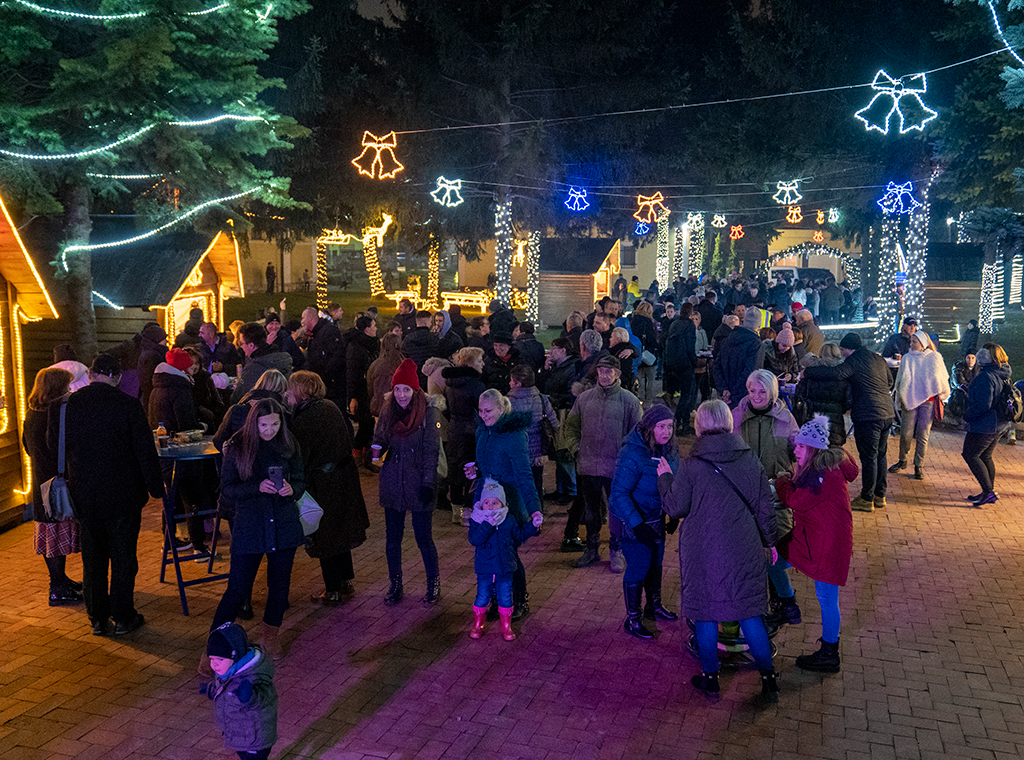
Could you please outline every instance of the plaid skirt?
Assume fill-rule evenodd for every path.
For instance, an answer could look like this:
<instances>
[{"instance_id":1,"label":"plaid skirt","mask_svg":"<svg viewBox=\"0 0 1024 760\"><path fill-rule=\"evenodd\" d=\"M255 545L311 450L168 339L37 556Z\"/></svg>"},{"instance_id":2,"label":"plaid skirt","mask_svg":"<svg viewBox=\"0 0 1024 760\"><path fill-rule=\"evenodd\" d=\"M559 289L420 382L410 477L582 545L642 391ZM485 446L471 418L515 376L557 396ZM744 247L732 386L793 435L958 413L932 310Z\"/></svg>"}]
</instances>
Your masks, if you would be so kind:
<instances>
[{"instance_id":1,"label":"plaid skirt","mask_svg":"<svg viewBox=\"0 0 1024 760\"><path fill-rule=\"evenodd\" d=\"M34 542L36 554L51 557L64 556L81 551L80 525L77 519L53 523L35 522Z\"/></svg>"}]
</instances>

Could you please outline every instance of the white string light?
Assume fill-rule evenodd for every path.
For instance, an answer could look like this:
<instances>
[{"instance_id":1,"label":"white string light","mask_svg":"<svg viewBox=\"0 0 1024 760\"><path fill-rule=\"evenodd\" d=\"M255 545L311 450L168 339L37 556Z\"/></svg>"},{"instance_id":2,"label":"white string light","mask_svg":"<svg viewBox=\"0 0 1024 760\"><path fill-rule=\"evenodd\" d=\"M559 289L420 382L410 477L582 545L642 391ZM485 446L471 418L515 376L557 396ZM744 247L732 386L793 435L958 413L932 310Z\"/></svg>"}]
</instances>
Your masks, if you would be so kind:
<instances>
[{"instance_id":1,"label":"white string light","mask_svg":"<svg viewBox=\"0 0 1024 760\"><path fill-rule=\"evenodd\" d=\"M256 187L243 192L205 202L177 217L173 220L150 231L124 240L106 243L81 245L73 245L64 247L62 254L62 263L65 271L67 271L66 254L78 251L105 249L134 243L156 235L211 206L243 197L256 192L261 188Z\"/></svg>"},{"instance_id":2,"label":"white string light","mask_svg":"<svg viewBox=\"0 0 1024 760\"><path fill-rule=\"evenodd\" d=\"M45 7L25 0L12 0L13 2L41 13L92 21L107 21L133 19L144 17L150 15L148 11L144 11L128 13L103 15L99 14L89 14L62 10ZM222 10L229 7L229 3L225 2L213 7L202 11L186 12L184 16L202 16ZM266 13L269 14L270 8L269 6Z\"/></svg>"},{"instance_id":3,"label":"white string light","mask_svg":"<svg viewBox=\"0 0 1024 760\"><path fill-rule=\"evenodd\" d=\"M527 249L527 293L528 301L526 311L526 319L536 324L539 319L539 267L540 245L540 231L531 231L528 238Z\"/></svg>"},{"instance_id":4,"label":"white string light","mask_svg":"<svg viewBox=\"0 0 1024 760\"><path fill-rule=\"evenodd\" d=\"M124 307L117 304L112 301L97 291L93 290L91 294L95 296L112 308L116 310L124 310Z\"/></svg>"},{"instance_id":5,"label":"white string light","mask_svg":"<svg viewBox=\"0 0 1024 760\"><path fill-rule=\"evenodd\" d=\"M1024 285L1024 256L1019 253L1014 255L1011 264L1011 290L1009 296L1009 305L1020 304L1022 300L1022 285Z\"/></svg>"},{"instance_id":6,"label":"white string light","mask_svg":"<svg viewBox=\"0 0 1024 760\"><path fill-rule=\"evenodd\" d=\"M689 248L687 252L687 274L693 276L699 275L702 270L706 244L705 239L704 213L687 213L687 224L690 230L689 241Z\"/></svg>"},{"instance_id":7,"label":"white string light","mask_svg":"<svg viewBox=\"0 0 1024 760\"><path fill-rule=\"evenodd\" d=\"M496 286L496 298L507 305L511 295L511 277L510 268L512 253L512 224L511 201L507 200L497 204L495 216L495 239L496 249L495 264Z\"/></svg>"},{"instance_id":8,"label":"white string light","mask_svg":"<svg viewBox=\"0 0 1024 760\"><path fill-rule=\"evenodd\" d=\"M1005 280L1004 273L1005 269L1002 245L997 245L997 254L994 285L994 289L992 301L992 318L993 322L1000 322L1004 320L1005 316L1005 311L1004 307L1005 299Z\"/></svg>"},{"instance_id":9,"label":"white string light","mask_svg":"<svg viewBox=\"0 0 1024 760\"><path fill-rule=\"evenodd\" d=\"M907 235L907 264L905 290L905 316L915 318L920 322L923 316L929 235L930 213L929 191L931 186L941 171L937 166L933 171L931 177L924 187L921 204L912 210L909 217L909 227Z\"/></svg>"},{"instance_id":10,"label":"white string light","mask_svg":"<svg viewBox=\"0 0 1024 760\"><path fill-rule=\"evenodd\" d=\"M1009 52L1017 61L1020 65L1024 66L1024 60L1014 50L1010 45L1005 36L997 15L994 3L989 0L988 5L992 14L995 27L998 35L1005 46L1004 50Z\"/></svg>"},{"instance_id":11,"label":"white string light","mask_svg":"<svg viewBox=\"0 0 1024 760\"><path fill-rule=\"evenodd\" d=\"M165 176L162 174L112 174L90 173L86 173L87 177L104 179L125 180L139 180L159 178Z\"/></svg>"},{"instance_id":12,"label":"white string light","mask_svg":"<svg viewBox=\"0 0 1024 760\"><path fill-rule=\"evenodd\" d=\"M672 264L673 279L681 279L684 274L684 261L687 224L685 223L675 230L674 243L674 254Z\"/></svg>"},{"instance_id":13,"label":"white string light","mask_svg":"<svg viewBox=\"0 0 1024 760\"><path fill-rule=\"evenodd\" d=\"M99 147L73 153L57 154L26 154L0 149L0 154L16 158L28 160L76 160L111 150L125 143L133 141L141 137L161 123L155 123L146 126L109 144ZM201 120L160 122L171 126L194 127L207 126L225 120L230 120L247 122L256 121L267 121L262 117L231 114L222 114L222 115Z\"/></svg>"},{"instance_id":14,"label":"white string light","mask_svg":"<svg viewBox=\"0 0 1024 760\"><path fill-rule=\"evenodd\" d=\"M667 211L657 219L657 244L656 275L659 285L659 290L663 292L668 289L670 282L669 237L668 215Z\"/></svg>"},{"instance_id":15,"label":"white string light","mask_svg":"<svg viewBox=\"0 0 1024 760\"><path fill-rule=\"evenodd\" d=\"M883 341L894 331L899 309L896 288L896 273L899 269L898 260L900 255L898 249L899 215L886 214L883 219L880 246L879 271L879 294L877 299L879 324L876 333L876 340Z\"/></svg>"},{"instance_id":16,"label":"white string light","mask_svg":"<svg viewBox=\"0 0 1024 760\"><path fill-rule=\"evenodd\" d=\"M996 277L996 264L983 264L982 275L982 282L979 307L979 332L984 333L991 333L993 329L993 305Z\"/></svg>"}]
</instances>

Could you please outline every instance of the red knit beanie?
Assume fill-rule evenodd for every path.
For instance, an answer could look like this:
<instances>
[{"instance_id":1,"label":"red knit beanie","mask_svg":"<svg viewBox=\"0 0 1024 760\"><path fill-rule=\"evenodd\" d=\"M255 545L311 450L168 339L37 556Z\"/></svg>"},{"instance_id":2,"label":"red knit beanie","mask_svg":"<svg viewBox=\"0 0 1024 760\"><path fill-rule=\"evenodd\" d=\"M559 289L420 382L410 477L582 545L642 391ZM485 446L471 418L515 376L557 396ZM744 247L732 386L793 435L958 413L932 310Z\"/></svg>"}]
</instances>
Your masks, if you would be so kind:
<instances>
[{"instance_id":1,"label":"red knit beanie","mask_svg":"<svg viewBox=\"0 0 1024 760\"><path fill-rule=\"evenodd\" d=\"M391 383L392 388L399 384L403 384L415 389L420 389L420 384L417 366L413 360L409 358L405 358L396 370L392 378Z\"/></svg>"},{"instance_id":2,"label":"red knit beanie","mask_svg":"<svg viewBox=\"0 0 1024 760\"><path fill-rule=\"evenodd\" d=\"M183 372L187 371L193 365L193 360L189 353L182 349L178 348L174 348L166 352L165 361L173 367Z\"/></svg>"}]
</instances>

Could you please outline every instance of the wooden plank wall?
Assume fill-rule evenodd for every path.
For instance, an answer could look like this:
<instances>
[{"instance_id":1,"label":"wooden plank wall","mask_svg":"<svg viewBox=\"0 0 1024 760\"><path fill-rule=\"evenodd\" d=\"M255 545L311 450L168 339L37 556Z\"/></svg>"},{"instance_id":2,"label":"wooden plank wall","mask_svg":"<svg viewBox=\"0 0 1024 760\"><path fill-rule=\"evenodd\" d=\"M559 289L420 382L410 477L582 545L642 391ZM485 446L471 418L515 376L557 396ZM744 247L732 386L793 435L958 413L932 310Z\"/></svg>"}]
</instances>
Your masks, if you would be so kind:
<instances>
[{"instance_id":1,"label":"wooden plank wall","mask_svg":"<svg viewBox=\"0 0 1024 760\"><path fill-rule=\"evenodd\" d=\"M568 274L541 272L539 276L538 296L540 321L548 326L560 325L573 310L579 310L586 314L593 310L593 277L589 274Z\"/></svg>"},{"instance_id":2,"label":"wooden plank wall","mask_svg":"<svg viewBox=\"0 0 1024 760\"><path fill-rule=\"evenodd\" d=\"M27 498L14 492L24 488L21 465L21 457L14 376L11 327L7 283L0 277L0 338L3 348L1 358L4 381L2 391L5 401L5 409L0 418L6 421L6 430L0 434L0 532L24 521L24 506Z\"/></svg>"},{"instance_id":3,"label":"wooden plank wall","mask_svg":"<svg viewBox=\"0 0 1024 760\"><path fill-rule=\"evenodd\" d=\"M942 335L944 339L951 337L957 324L963 328L968 320L978 318L979 303L981 287L981 282L947 281L926 281L925 287L924 318L925 325L930 331Z\"/></svg>"}]
</instances>

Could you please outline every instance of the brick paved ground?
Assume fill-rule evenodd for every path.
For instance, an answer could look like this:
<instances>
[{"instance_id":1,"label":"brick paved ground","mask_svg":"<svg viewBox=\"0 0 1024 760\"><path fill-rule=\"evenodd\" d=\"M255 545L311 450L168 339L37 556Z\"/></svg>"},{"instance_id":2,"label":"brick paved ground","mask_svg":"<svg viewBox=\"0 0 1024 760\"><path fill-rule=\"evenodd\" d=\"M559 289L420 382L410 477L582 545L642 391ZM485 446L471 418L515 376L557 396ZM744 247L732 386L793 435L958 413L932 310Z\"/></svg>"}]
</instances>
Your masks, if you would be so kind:
<instances>
[{"instance_id":1,"label":"brick paved ground","mask_svg":"<svg viewBox=\"0 0 1024 760\"><path fill-rule=\"evenodd\" d=\"M679 628L663 624L657 642L638 642L622 633L621 579L601 567L573 571L556 549L565 517L553 516L545 533L525 546L533 612L521 623L519 640L507 644L491 631L479 642L466 636L475 581L466 533L438 512L434 529L442 559L444 600L438 609L426 609L418 603L425 577L409 530L406 543L408 600L390 610L379 603L386 586L381 515L373 507L370 540L356 552L358 595L347 606L325 611L307 602L319 588L318 566L300 552L284 627L289 654L279 665L280 735L273 758L703 758L1015 758L1024 754L1024 671L1019 610L1024 592L1024 518L1020 511L1022 447L998 447L1000 503L974 510L961 497L976 489L959 456L961 434L936 431L924 482L893 476L887 510L854 516L855 550L850 584L841 591L843 671L829 678L796 670L793 657L814 647L820 620L809 581L792 571L806 622L777 636L783 693L778 707L755 710L756 672L724 675L722 702L711 706L688 685L697 661L682 652ZM222 585L191 590L192 617L182 617L174 586L158 584L158 513L149 506L141 541L137 601L148 622L138 633L116 639L92 637L82 608L49 609L43 562L31 553L31 524L1 535L0 757L6 758L227 758L194 670ZM677 600L679 584L675 539L670 539L665 598ZM369 476L362 481L369 502L375 502L376 485ZM72 576L80 577L80 561L68 562ZM264 596L260 579L255 600L258 612Z\"/></svg>"}]
</instances>

